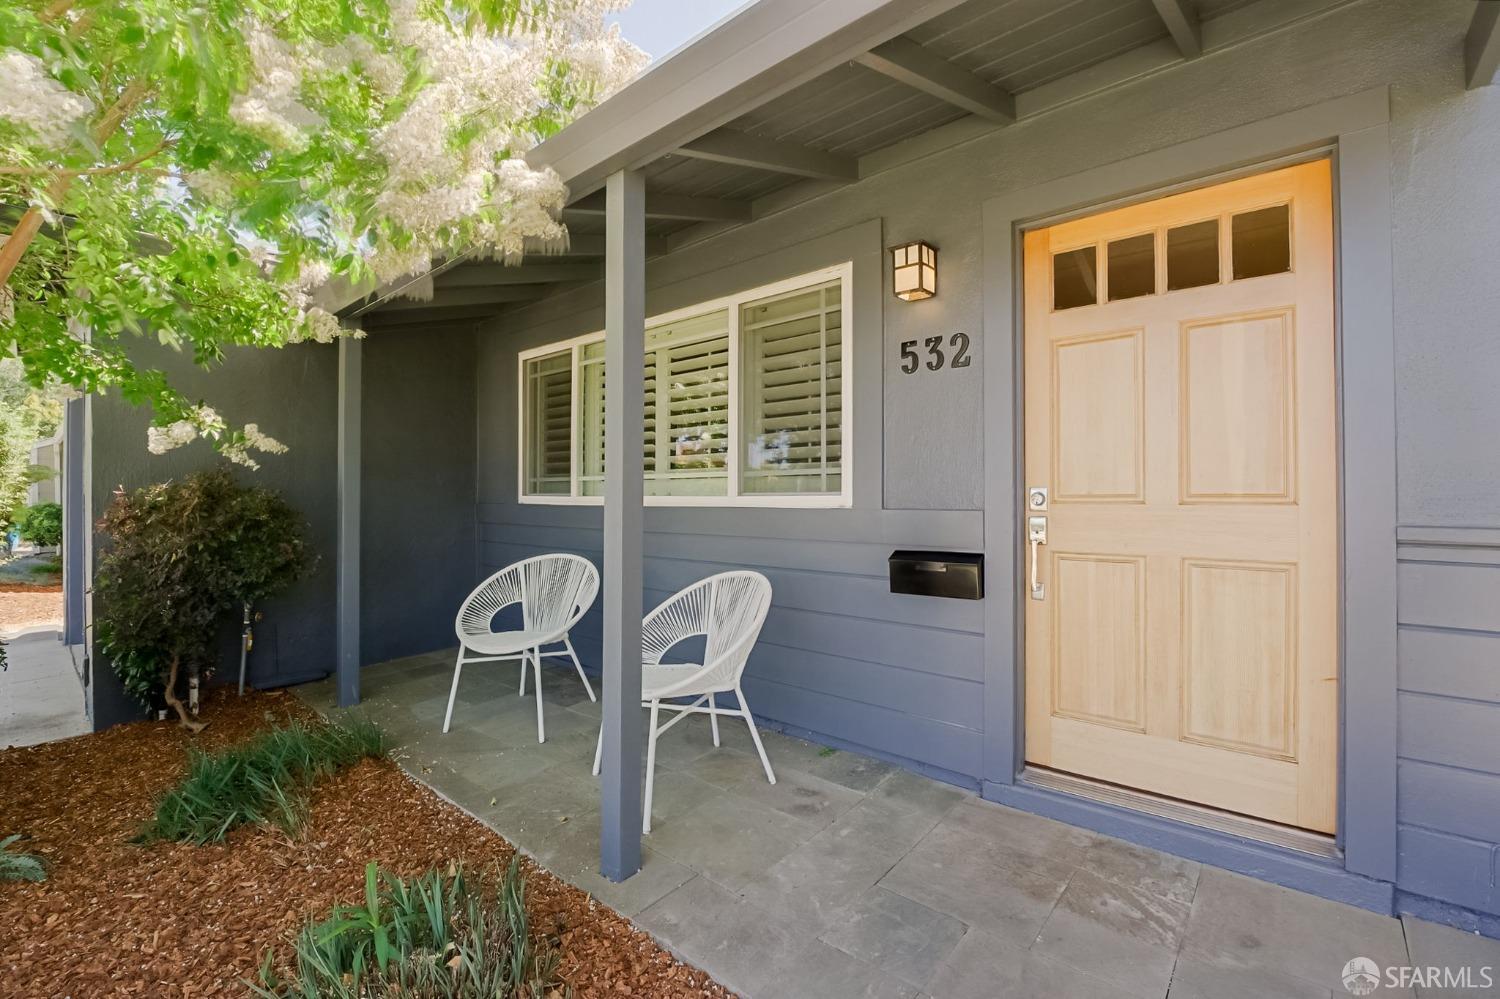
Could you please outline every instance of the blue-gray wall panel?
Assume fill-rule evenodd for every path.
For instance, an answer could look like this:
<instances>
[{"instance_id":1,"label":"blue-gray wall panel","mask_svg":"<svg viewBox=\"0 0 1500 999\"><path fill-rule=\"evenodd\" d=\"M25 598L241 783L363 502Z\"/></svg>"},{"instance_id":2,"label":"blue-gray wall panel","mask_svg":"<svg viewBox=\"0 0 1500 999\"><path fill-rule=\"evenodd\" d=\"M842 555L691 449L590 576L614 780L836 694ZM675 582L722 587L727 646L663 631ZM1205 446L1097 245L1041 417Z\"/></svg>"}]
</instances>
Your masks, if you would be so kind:
<instances>
[{"instance_id":1,"label":"blue-gray wall panel","mask_svg":"<svg viewBox=\"0 0 1500 999\"><path fill-rule=\"evenodd\" d=\"M335 425L336 348L308 343L279 350L230 348L222 365L208 370L193 365L186 355L144 343L133 351L138 361L165 370L178 388L212 406L232 427L252 422L290 448L285 455L261 455L259 472L237 471L241 481L278 490L305 520L310 548L321 560L316 572L258 608L264 615L249 662L249 683L259 687L276 686L327 675L333 664L334 555L336 534ZM222 460L206 443L196 442L161 455L150 455L145 447L150 414L111 395L92 399L91 443L94 514L101 514L120 485L128 490L209 467ZM102 655L93 660L96 729L140 716L138 708L117 694L119 686ZM226 623L220 663L224 669L237 669L237 629Z\"/></svg>"},{"instance_id":2,"label":"blue-gray wall panel","mask_svg":"<svg viewBox=\"0 0 1500 999\"><path fill-rule=\"evenodd\" d=\"M453 623L457 608L476 584L475 455L475 338L472 329L433 329L408 332L374 332L363 341L363 413L361 549L361 664L368 664L455 645Z\"/></svg>"},{"instance_id":3,"label":"blue-gray wall panel","mask_svg":"<svg viewBox=\"0 0 1500 999\"><path fill-rule=\"evenodd\" d=\"M1400 552L1399 711L1399 885L1402 890L1494 915L1500 913L1500 892L1496 886L1496 865L1500 863L1500 567L1494 563L1500 551L1500 532L1483 529L1403 528Z\"/></svg>"}]
</instances>

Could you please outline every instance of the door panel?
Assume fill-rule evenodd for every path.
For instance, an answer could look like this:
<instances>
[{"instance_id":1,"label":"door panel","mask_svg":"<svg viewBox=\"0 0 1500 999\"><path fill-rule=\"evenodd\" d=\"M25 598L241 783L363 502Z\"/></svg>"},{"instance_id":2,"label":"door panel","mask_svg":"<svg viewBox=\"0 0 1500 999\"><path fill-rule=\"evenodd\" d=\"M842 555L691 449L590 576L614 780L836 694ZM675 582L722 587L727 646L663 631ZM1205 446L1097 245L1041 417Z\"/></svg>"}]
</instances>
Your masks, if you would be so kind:
<instances>
[{"instance_id":1,"label":"door panel","mask_svg":"<svg viewBox=\"0 0 1500 999\"><path fill-rule=\"evenodd\" d=\"M1333 832L1336 801L1337 694L1336 491L1331 180L1328 161L1318 161L1128 207L1025 234L1025 485L1048 487L1047 542L1037 551L1037 588L1026 602L1026 756L1031 763L1315 830Z\"/></svg>"}]
</instances>

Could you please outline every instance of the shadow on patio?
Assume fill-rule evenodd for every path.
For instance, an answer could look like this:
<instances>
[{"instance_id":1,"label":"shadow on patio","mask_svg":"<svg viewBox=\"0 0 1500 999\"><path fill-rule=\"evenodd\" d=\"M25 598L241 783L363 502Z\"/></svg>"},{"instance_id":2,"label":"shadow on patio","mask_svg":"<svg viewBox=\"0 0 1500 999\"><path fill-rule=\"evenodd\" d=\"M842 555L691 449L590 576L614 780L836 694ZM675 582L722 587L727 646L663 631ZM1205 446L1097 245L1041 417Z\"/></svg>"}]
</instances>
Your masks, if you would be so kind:
<instances>
[{"instance_id":1,"label":"shadow on patio","mask_svg":"<svg viewBox=\"0 0 1500 999\"><path fill-rule=\"evenodd\" d=\"M519 671L513 663L466 671L450 734L440 733L454 656L435 652L365 668L361 709L388 729L403 767L564 877L630 918L682 958L747 997L955 997L1042 996L1237 997L1342 995L1345 962L1362 955L1380 966L1433 965L1479 968L1500 965L1500 943L1418 920L1389 918L1171 856L997 805L877 760L761 730L779 783L767 784L745 727L734 720L721 723L722 748L713 748L707 718L694 715L672 729L659 743L653 831L645 840L642 871L619 886L599 876L598 786L590 771L600 713L570 668L543 668L547 743L536 743L534 702L517 696ZM297 689L318 710L331 710L336 690L331 679Z\"/></svg>"}]
</instances>

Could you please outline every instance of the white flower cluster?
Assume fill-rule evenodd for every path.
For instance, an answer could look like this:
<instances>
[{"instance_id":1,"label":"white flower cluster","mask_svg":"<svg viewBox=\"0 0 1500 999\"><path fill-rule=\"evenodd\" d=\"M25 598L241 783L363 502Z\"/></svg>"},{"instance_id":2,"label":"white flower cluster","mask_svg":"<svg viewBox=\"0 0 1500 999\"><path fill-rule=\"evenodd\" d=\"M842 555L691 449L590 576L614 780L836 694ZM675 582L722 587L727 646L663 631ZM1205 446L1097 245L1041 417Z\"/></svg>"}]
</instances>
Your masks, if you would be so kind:
<instances>
[{"instance_id":1,"label":"white flower cluster","mask_svg":"<svg viewBox=\"0 0 1500 999\"><path fill-rule=\"evenodd\" d=\"M241 435L241 439L224 444L220 449L222 454L230 461L254 470L259 468L259 463L250 456L249 450L253 449L270 454L285 454L288 450L287 446L260 431L257 424L250 423L245 425Z\"/></svg>"},{"instance_id":2,"label":"white flower cluster","mask_svg":"<svg viewBox=\"0 0 1500 999\"><path fill-rule=\"evenodd\" d=\"M164 427L155 426L149 427L147 445L149 453L160 455L196 440L200 435L209 439L220 439L226 434L226 424L216 412L207 406L200 406L187 418L176 421ZM288 450L287 446L261 431L256 423L248 423L236 438L221 444L220 451L228 460L255 470L260 466L250 455L250 449L270 454L285 454Z\"/></svg>"},{"instance_id":3,"label":"white flower cluster","mask_svg":"<svg viewBox=\"0 0 1500 999\"><path fill-rule=\"evenodd\" d=\"M319 307L312 307L304 309L301 323L294 331L290 339L291 343L300 343L310 341L323 344L332 343L346 332L339 325L338 317Z\"/></svg>"},{"instance_id":4,"label":"white flower cluster","mask_svg":"<svg viewBox=\"0 0 1500 999\"><path fill-rule=\"evenodd\" d=\"M567 192L554 172L531 170L519 156L535 142L525 123L550 110L546 80L553 67L564 66L576 91L596 103L631 80L648 59L603 18L628 5L620 0L551 0L526 4L518 23L535 26L498 34L479 29L422 0L391 0L391 51L382 51L367 38L353 35L333 45L288 44L263 23L248 20L243 28L252 64L252 85L231 107L233 119L277 148L301 149L320 118L306 106L304 91L319 78L356 67L382 102L403 94L399 112L372 137L372 151L384 162L385 176L374 203L402 235L400 245L384 237L368 248L370 267L382 283L429 270L436 254L450 250L459 233L481 253L519 257L526 239L555 244L566 236L557 218ZM211 199L219 188L210 177L188 182ZM424 82L413 90L404 89L413 78Z\"/></svg>"},{"instance_id":5,"label":"white flower cluster","mask_svg":"<svg viewBox=\"0 0 1500 999\"><path fill-rule=\"evenodd\" d=\"M73 123L93 110L91 102L83 96L71 92L49 74L40 59L13 49L0 50L0 118L31 131L40 141L49 146L56 146L65 141Z\"/></svg>"},{"instance_id":6,"label":"white flower cluster","mask_svg":"<svg viewBox=\"0 0 1500 999\"><path fill-rule=\"evenodd\" d=\"M268 28L250 19L244 24L245 39L252 62L253 74L251 84L247 92L236 97L230 108L231 118L275 148L296 150L306 146L307 137L303 129L317 121L316 117L300 101L300 93L307 66L304 53L297 52Z\"/></svg>"},{"instance_id":7,"label":"white flower cluster","mask_svg":"<svg viewBox=\"0 0 1500 999\"><path fill-rule=\"evenodd\" d=\"M165 427L153 426L147 428L147 447L150 454L161 455L175 448L191 442L197 438L198 430L191 421L184 419L175 422Z\"/></svg>"}]
</instances>

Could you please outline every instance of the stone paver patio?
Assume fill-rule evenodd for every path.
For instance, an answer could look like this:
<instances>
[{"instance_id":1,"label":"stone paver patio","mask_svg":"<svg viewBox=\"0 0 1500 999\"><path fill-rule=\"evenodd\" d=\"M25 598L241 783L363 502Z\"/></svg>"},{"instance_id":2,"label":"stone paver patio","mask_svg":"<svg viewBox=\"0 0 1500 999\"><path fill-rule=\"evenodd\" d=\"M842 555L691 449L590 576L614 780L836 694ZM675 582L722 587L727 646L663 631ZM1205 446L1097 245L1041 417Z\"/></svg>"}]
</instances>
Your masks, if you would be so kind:
<instances>
[{"instance_id":1,"label":"stone paver patio","mask_svg":"<svg viewBox=\"0 0 1500 999\"><path fill-rule=\"evenodd\" d=\"M643 871L619 886L598 876L598 786L590 771L600 711L570 670L544 668L547 743L535 743L535 702L518 696L516 664L466 669L449 735L440 732L452 669L452 655L433 653L363 670L364 711L389 729L404 767L558 873L629 917L681 957L743 995L760 999L1079 997L1123 996L1222 999L1343 996L1342 967L1357 955L1388 965L1494 968L1495 988L1375 994L1500 996L1500 942L1410 918L1397 920L1198 864L994 804L883 762L762 730L779 783L767 785L743 724L723 721L723 747L713 748L706 717L687 718L661 738L652 833L645 839ZM308 703L328 711L335 689L328 681L298 688Z\"/></svg>"}]
</instances>

